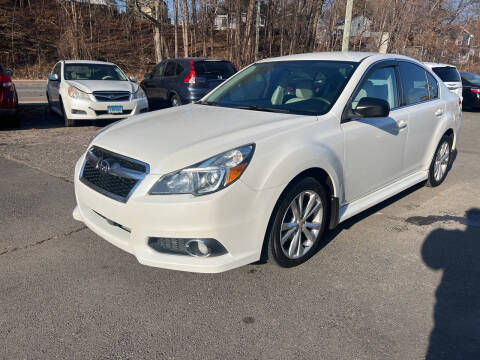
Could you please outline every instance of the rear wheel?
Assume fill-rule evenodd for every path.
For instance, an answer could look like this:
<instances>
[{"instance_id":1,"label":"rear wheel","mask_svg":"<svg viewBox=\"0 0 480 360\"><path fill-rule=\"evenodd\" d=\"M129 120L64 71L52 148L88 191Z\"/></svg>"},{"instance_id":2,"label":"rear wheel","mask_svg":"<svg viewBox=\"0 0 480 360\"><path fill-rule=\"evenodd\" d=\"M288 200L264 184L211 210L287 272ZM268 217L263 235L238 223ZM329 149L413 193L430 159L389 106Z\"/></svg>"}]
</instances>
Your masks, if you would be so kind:
<instances>
[{"instance_id":1,"label":"rear wheel","mask_svg":"<svg viewBox=\"0 0 480 360\"><path fill-rule=\"evenodd\" d=\"M441 184L445 179L447 175L449 168L451 160L452 146L452 137L444 135L440 141L438 145L434 156L431 164L429 170L427 185L431 187L435 187Z\"/></svg>"},{"instance_id":2,"label":"rear wheel","mask_svg":"<svg viewBox=\"0 0 480 360\"><path fill-rule=\"evenodd\" d=\"M268 238L268 245L269 259L280 266L285 267L291 267L296 266L306 261L315 253L319 246L323 233L324 233L328 210L326 198L326 193L323 185L313 178L309 177L299 181L288 189L283 195L273 214L274 218Z\"/></svg>"},{"instance_id":3,"label":"rear wheel","mask_svg":"<svg viewBox=\"0 0 480 360\"><path fill-rule=\"evenodd\" d=\"M181 100L180 99L177 95L175 95L175 94L171 96L171 100L170 102L172 107L181 106L182 104Z\"/></svg>"},{"instance_id":4,"label":"rear wheel","mask_svg":"<svg viewBox=\"0 0 480 360\"><path fill-rule=\"evenodd\" d=\"M60 104L62 112L63 120L64 118L64 123L65 127L71 127L75 126L75 120L71 119L69 119L66 113L63 102L60 98Z\"/></svg>"}]
</instances>

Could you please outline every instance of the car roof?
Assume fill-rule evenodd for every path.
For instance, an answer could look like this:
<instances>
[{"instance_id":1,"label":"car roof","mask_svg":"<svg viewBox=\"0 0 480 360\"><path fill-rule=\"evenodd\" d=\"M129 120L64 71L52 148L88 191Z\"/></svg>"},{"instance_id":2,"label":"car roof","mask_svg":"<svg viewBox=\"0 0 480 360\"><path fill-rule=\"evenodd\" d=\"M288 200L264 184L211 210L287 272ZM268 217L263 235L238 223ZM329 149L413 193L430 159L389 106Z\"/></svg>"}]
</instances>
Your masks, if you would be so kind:
<instances>
[{"instance_id":1,"label":"car roof","mask_svg":"<svg viewBox=\"0 0 480 360\"><path fill-rule=\"evenodd\" d=\"M402 55L392 54L386 54L370 52L352 52L354 51L344 52L339 51L337 52L319 52L300 54L291 55L266 59L259 61L260 62L285 61L308 60L338 61L359 62L369 57L373 57L375 60L390 59L404 59L413 60L410 58Z\"/></svg>"},{"instance_id":2,"label":"car roof","mask_svg":"<svg viewBox=\"0 0 480 360\"><path fill-rule=\"evenodd\" d=\"M111 62L100 61L88 60L64 60L62 61L66 64L73 64L71 63L80 64L96 64L113 65L117 65Z\"/></svg>"},{"instance_id":3,"label":"car roof","mask_svg":"<svg viewBox=\"0 0 480 360\"><path fill-rule=\"evenodd\" d=\"M195 61L193 62L200 61L227 61L229 60L213 58L203 57L190 57L186 58L169 58L164 60L169 60L182 62Z\"/></svg>"},{"instance_id":4,"label":"car roof","mask_svg":"<svg viewBox=\"0 0 480 360\"><path fill-rule=\"evenodd\" d=\"M456 66L448 64L438 63L428 62L424 62L424 65L428 66L429 68L444 67L449 67L456 68Z\"/></svg>"}]
</instances>

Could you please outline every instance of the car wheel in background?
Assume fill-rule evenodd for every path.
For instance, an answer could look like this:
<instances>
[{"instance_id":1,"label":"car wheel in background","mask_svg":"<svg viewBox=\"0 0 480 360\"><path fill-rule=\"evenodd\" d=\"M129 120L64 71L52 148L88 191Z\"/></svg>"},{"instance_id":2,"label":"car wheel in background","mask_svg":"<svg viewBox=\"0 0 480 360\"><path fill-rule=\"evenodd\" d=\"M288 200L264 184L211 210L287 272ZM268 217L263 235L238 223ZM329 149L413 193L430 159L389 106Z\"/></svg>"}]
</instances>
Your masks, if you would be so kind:
<instances>
[{"instance_id":1,"label":"car wheel in background","mask_svg":"<svg viewBox=\"0 0 480 360\"><path fill-rule=\"evenodd\" d=\"M451 161L452 155L452 146L453 140L451 136L444 135L440 141L438 145L433 158L429 169L428 176L427 186L435 187L441 184L445 179L447 175Z\"/></svg>"},{"instance_id":2,"label":"car wheel in background","mask_svg":"<svg viewBox=\"0 0 480 360\"><path fill-rule=\"evenodd\" d=\"M289 187L279 200L273 214L273 222L270 228L267 239L268 243L268 259L280 266L285 267L291 267L296 266L306 261L315 253L319 246L323 234L325 230L328 208L326 197L326 193L323 185L314 178L309 177L298 181Z\"/></svg>"},{"instance_id":3,"label":"car wheel in background","mask_svg":"<svg viewBox=\"0 0 480 360\"><path fill-rule=\"evenodd\" d=\"M180 99L177 95L176 96L175 94L171 96L170 101L172 107L174 107L182 105L182 103Z\"/></svg>"},{"instance_id":4,"label":"car wheel in background","mask_svg":"<svg viewBox=\"0 0 480 360\"><path fill-rule=\"evenodd\" d=\"M69 119L66 113L63 103L63 102L60 98L60 102L62 113L62 114L64 121L65 127L71 127L75 126L75 120L71 119Z\"/></svg>"}]
</instances>

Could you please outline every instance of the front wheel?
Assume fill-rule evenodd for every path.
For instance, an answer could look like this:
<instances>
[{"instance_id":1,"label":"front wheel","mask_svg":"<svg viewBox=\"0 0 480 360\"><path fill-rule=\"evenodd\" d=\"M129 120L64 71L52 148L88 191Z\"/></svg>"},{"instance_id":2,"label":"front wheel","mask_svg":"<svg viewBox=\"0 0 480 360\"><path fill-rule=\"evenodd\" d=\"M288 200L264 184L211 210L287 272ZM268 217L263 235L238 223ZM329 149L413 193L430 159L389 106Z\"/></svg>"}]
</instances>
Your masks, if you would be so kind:
<instances>
[{"instance_id":1,"label":"front wheel","mask_svg":"<svg viewBox=\"0 0 480 360\"><path fill-rule=\"evenodd\" d=\"M309 177L301 180L292 186L283 195L273 214L274 218L268 238L268 245L269 259L280 266L285 267L291 267L296 266L308 260L315 252L318 248L325 229L328 209L327 205L326 194L323 185L313 178Z\"/></svg>"},{"instance_id":2,"label":"front wheel","mask_svg":"<svg viewBox=\"0 0 480 360\"><path fill-rule=\"evenodd\" d=\"M431 164L429 170L428 177L427 186L434 187L439 186L445 179L447 175L449 168L451 160L452 138L446 135L444 135L440 141L435 153Z\"/></svg>"}]
</instances>

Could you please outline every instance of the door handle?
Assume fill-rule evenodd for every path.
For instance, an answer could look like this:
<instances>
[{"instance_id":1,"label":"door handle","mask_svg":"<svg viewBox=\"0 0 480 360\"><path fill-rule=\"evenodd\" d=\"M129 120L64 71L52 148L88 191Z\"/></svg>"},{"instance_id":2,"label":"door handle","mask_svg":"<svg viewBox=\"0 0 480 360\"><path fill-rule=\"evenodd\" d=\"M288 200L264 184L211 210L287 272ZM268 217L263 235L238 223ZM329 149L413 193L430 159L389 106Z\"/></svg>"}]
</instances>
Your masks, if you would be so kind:
<instances>
[{"instance_id":1,"label":"door handle","mask_svg":"<svg viewBox=\"0 0 480 360\"><path fill-rule=\"evenodd\" d=\"M439 117L443 115L444 111L443 113L443 109L439 109L435 112L435 116Z\"/></svg>"},{"instance_id":2,"label":"door handle","mask_svg":"<svg viewBox=\"0 0 480 360\"><path fill-rule=\"evenodd\" d=\"M401 120L397 123L400 130L407 128L407 121L403 120Z\"/></svg>"}]
</instances>

